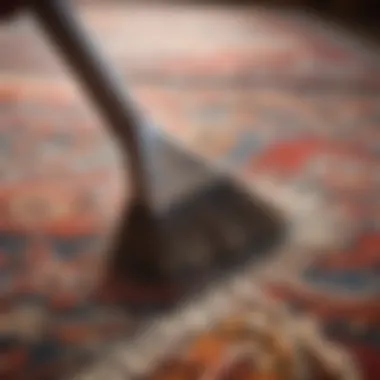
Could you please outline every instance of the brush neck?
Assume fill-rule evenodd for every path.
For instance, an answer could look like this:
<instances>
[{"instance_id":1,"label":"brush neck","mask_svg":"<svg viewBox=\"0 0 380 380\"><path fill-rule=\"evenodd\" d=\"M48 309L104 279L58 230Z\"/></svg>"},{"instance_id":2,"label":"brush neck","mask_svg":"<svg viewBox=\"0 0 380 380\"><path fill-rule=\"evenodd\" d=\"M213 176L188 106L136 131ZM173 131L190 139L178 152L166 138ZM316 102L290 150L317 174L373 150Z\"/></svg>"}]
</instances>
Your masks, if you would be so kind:
<instances>
[{"instance_id":1,"label":"brush neck","mask_svg":"<svg viewBox=\"0 0 380 380\"><path fill-rule=\"evenodd\" d=\"M144 127L136 106L126 91L123 76L119 77L103 58L99 49L89 37L80 21L75 15L66 0L35 0L29 2L30 9L45 31L48 37L77 77L87 95L92 101L96 108L119 143L125 158L125 162L132 184L133 195L141 204L149 204L150 200L147 171L142 150L142 136Z\"/></svg>"}]
</instances>

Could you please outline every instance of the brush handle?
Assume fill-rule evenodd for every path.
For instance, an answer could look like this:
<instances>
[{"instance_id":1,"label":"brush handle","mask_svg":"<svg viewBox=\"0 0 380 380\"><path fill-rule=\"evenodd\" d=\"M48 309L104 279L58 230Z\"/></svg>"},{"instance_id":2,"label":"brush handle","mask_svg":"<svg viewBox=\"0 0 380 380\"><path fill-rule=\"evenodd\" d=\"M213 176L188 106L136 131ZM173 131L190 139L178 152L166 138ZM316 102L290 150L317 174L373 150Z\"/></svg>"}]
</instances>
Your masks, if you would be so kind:
<instances>
[{"instance_id":1,"label":"brush handle","mask_svg":"<svg viewBox=\"0 0 380 380\"><path fill-rule=\"evenodd\" d=\"M19 12L23 7L25 5L25 1L21 0L0 0L0 19L5 20L9 19Z\"/></svg>"},{"instance_id":2,"label":"brush handle","mask_svg":"<svg viewBox=\"0 0 380 380\"><path fill-rule=\"evenodd\" d=\"M119 77L101 55L98 47L94 45L94 41L90 38L71 8L68 0L36 0L28 2L28 7L41 25L52 42L76 75L87 95L92 101L120 144L131 178L133 195L140 204L150 204L150 198L149 189L147 181L148 175L145 168L141 140L144 126L142 116L137 112L137 108L126 92L123 78Z\"/></svg>"}]
</instances>

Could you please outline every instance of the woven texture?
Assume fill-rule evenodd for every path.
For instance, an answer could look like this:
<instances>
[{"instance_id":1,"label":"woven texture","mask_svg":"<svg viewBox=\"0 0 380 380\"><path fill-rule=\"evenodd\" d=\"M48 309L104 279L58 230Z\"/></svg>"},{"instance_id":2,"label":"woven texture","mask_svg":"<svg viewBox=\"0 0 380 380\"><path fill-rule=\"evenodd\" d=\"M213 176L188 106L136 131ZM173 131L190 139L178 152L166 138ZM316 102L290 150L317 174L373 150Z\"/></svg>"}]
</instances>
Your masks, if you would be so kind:
<instances>
[{"instance_id":1,"label":"woven texture","mask_svg":"<svg viewBox=\"0 0 380 380\"><path fill-rule=\"evenodd\" d=\"M377 53L343 32L330 29L308 14L257 10L228 10L208 8L129 9L98 6L83 10L83 16L106 50L129 77L132 93L143 110L157 125L199 154L231 170L285 213L292 228L292 245L278 248L282 253L281 260L254 275L266 297L286 302L292 314L312 316L322 332L325 348L333 341L356 361L360 377L373 380L379 377L380 261L380 160L380 65ZM65 370L69 373L98 352L127 339L139 323L122 311L123 295L101 291L114 301L106 304L93 295L105 259L104 246L126 192L115 144L58 61L29 22L21 19L17 25L1 26L0 34L0 76L0 228L0 286L1 330L0 378L14 379L54 378ZM198 379L206 368L226 360L220 344L200 333L200 341L183 353L182 362L169 374L157 372L155 378ZM231 365L233 376L214 374L215 379L249 379L253 370L242 355ZM151 362L149 372L160 364Z\"/></svg>"}]
</instances>

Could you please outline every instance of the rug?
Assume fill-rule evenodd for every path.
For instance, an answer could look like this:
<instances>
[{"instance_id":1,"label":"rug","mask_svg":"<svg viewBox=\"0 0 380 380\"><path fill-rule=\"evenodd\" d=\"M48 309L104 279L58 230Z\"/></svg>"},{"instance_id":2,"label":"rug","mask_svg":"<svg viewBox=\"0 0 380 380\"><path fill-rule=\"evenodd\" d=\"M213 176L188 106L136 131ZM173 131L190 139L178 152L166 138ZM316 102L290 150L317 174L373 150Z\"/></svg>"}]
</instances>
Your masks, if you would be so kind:
<instances>
[{"instance_id":1,"label":"rug","mask_svg":"<svg viewBox=\"0 0 380 380\"><path fill-rule=\"evenodd\" d=\"M1 137L0 142L0 224L1 336L0 377L6 379L53 379L83 369L83 378L210 379L273 379L282 378L378 379L380 300L379 167L380 109L379 56L375 49L343 31L333 28L308 13L257 9L169 8L146 9L94 6L81 10L86 23L129 78L131 91L141 109L156 125L205 158L230 171L287 217L291 232L287 243L277 249L276 260L258 268L248 268L244 273L144 328L123 307L123 294L104 295L104 289L94 292L105 261L105 249L122 203L127 198L117 146L66 71L28 20L22 19L0 30L0 48L8 53L0 58ZM276 330L269 326L272 319L277 320Z\"/></svg>"}]
</instances>

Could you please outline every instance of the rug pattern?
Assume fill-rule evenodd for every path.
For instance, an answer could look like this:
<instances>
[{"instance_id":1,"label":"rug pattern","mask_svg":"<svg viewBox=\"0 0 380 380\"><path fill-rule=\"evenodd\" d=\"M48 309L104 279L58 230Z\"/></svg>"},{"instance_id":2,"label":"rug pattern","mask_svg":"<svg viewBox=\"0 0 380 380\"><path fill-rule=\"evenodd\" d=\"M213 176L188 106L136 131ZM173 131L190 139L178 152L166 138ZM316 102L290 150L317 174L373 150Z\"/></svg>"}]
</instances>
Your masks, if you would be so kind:
<instances>
[{"instance_id":1,"label":"rug pattern","mask_svg":"<svg viewBox=\"0 0 380 380\"><path fill-rule=\"evenodd\" d=\"M248 184L261 177L272 183L290 186L302 192L315 192L329 206L339 209L350 232L338 246L324 247L315 252L301 251L311 261L291 278L268 277L261 285L266 294L285 302L293 315L313 315L327 342L342 344L354 356L361 379L379 378L380 308L380 127L380 60L375 53L341 32L328 29L307 14L254 13L240 22L256 26L256 39L248 32L227 37L216 27L224 23L234 31L234 17L222 12L211 25L220 39L214 50L195 43L174 55L170 49L177 49L176 42L163 53L153 49L154 62L148 54L118 43L122 19L112 9L107 16L93 8L83 13L104 44L130 77L132 91L144 112L160 127L191 147L196 152L233 170ZM0 35L1 50L10 52L0 59L0 157L0 294L0 377L8 379L49 379L72 369L133 332L138 323L122 311L123 298L104 304L92 293L104 261L103 247L125 193L120 174L120 161L115 151L115 145L54 58L40 43L37 35L22 25L19 29L2 29ZM155 371L148 378L198 379L204 368L226 359L220 343L199 332L200 343L185 353L173 372ZM233 374L213 374L215 379L252 379L254 370L241 354L232 366ZM20 44L34 49L15 49ZM211 352L211 358L202 356L202 352ZM182 368L184 376L175 375ZM276 379L270 372L267 378Z\"/></svg>"}]
</instances>

